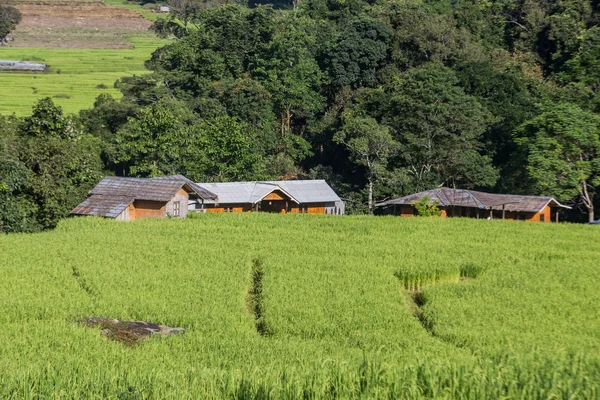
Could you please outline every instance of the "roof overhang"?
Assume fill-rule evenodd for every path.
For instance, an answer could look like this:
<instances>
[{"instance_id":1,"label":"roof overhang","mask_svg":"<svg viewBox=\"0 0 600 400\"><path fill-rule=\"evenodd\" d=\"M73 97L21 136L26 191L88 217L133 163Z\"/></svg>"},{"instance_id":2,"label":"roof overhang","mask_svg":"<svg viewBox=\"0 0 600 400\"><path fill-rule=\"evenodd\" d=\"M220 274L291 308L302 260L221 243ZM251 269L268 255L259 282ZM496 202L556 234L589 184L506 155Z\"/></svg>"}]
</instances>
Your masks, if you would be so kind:
<instances>
[{"instance_id":1,"label":"roof overhang","mask_svg":"<svg viewBox=\"0 0 600 400\"><path fill-rule=\"evenodd\" d=\"M547 206L554 207L558 207L568 209L572 209L572 207L564 205L559 202L553 198L550 198L550 199L546 204L539 212L540 212Z\"/></svg>"}]
</instances>

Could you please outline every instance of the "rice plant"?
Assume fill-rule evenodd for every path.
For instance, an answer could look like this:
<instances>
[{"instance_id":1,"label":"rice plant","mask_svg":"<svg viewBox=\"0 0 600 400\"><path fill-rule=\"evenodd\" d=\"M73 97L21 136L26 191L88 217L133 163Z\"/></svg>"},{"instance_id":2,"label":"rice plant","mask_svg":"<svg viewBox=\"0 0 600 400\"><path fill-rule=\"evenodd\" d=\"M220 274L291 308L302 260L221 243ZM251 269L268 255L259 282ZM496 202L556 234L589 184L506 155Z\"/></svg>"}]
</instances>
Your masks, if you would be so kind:
<instances>
[{"instance_id":1,"label":"rice plant","mask_svg":"<svg viewBox=\"0 0 600 400\"><path fill-rule=\"evenodd\" d=\"M252 214L201 215L197 218L124 222L87 218L69 219L52 232L0 236L0 398L107 398L111 399L284 398L598 398L600 394L600 337L598 247L600 231L589 226L455 220ZM78 323L91 315L125 321L145 321L185 328L185 334L166 337L151 337L130 348ZM423 297L419 307L428 328L414 314L406 297L411 290ZM262 334L258 326L267 326L268 334Z\"/></svg>"}]
</instances>

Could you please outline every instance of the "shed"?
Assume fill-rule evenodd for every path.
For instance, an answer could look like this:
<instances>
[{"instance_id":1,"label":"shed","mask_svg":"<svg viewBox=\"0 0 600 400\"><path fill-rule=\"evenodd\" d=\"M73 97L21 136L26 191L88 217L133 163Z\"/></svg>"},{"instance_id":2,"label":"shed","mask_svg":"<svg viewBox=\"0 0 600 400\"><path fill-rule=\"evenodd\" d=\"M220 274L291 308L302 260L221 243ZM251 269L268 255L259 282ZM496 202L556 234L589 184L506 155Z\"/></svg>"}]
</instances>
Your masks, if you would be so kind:
<instances>
[{"instance_id":1,"label":"shed","mask_svg":"<svg viewBox=\"0 0 600 400\"><path fill-rule=\"evenodd\" d=\"M345 211L344 203L328 184L323 180L296 180L292 181L261 181L214 183L199 183L199 185L214 193L218 196L218 202L209 200L204 203L205 207L201 209L206 212L240 212L261 211L279 213L301 213L342 215Z\"/></svg>"},{"instance_id":2,"label":"shed","mask_svg":"<svg viewBox=\"0 0 600 400\"><path fill-rule=\"evenodd\" d=\"M105 177L89 193L89 197L71 211L71 215L93 215L120 220L132 220L146 218L162 218L167 216L178 217L185 217L192 202L192 209L196 208L196 203L207 201L215 202L217 196L182 176L170 176L172 177L150 178Z\"/></svg>"},{"instance_id":3,"label":"shed","mask_svg":"<svg viewBox=\"0 0 600 400\"><path fill-rule=\"evenodd\" d=\"M540 222L549 222L553 219L558 222L558 210L562 208L571 208L562 204L552 197L489 193L470 190L441 187L378 203L376 206L381 209L385 209L388 213L403 216L412 216L416 214L415 204L427 196L429 204L436 203L442 212L441 217L452 217L493 218L522 220Z\"/></svg>"}]
</instances>

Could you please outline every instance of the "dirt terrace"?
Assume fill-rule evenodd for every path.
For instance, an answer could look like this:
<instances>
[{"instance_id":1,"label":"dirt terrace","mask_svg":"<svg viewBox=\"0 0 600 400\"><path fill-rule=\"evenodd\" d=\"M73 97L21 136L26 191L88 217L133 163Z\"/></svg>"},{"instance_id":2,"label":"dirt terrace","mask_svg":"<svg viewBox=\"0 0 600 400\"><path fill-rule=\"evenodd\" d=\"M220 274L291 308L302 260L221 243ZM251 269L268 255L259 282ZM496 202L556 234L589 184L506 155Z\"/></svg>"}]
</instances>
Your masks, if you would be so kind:
<instances>
[{"instance_id":1,"label":"dirt terrace","mask_svg":"<svg viewBox=\"0 0 600 400\"><path fill-rule=\"evenodd\" d=\"M16 2L12 4L22 13L23 19L11 36L10 46L19 47L72 48L127 48L132 47L124 36L133 32L146 32L152 23L140 16L138 12L108 5L102 2L92 1L51 1L49 2Z\"/></svg>"}]
</instances>

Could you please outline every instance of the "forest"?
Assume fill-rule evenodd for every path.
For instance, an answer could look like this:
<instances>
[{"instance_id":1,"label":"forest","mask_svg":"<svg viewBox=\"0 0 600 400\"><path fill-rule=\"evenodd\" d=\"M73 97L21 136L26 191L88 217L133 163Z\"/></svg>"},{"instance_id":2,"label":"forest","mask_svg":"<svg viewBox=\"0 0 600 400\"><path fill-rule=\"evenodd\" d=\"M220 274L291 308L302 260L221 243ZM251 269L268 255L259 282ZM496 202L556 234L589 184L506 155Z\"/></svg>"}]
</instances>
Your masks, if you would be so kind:
<instances>
[{"instance_id":1,"label":"forest","mask_svg":"<svg viewBox=\"0 0 600 400\"><path fill-rule=\"evenodd\" d=\"M173 0L173 13L157 21L152 28L159 36L173 40L153 53L146 66L150 73L121 79L114 84L124 95L118 99L101 94L91 109L68 116L48 98L37 103L28 117L0 117L0 232L37 231L54 227L104 175L148 177L180 173L196 181L227 181L277 179L326 179L346 202L348 213L372 213L376 201L440 186L474 189L494 192L552 196L574 207L570 221L593 221L600 176L600 4L595 0L481 0L379 1L347 0L296 0L287 6L251 3L217 5L186 0Z\"/></svg>"}]
</instances>

